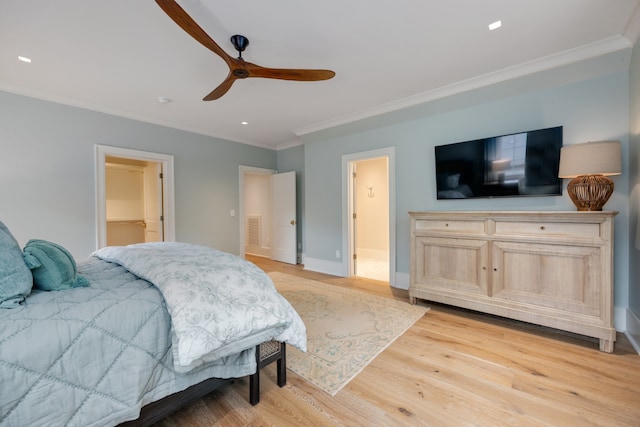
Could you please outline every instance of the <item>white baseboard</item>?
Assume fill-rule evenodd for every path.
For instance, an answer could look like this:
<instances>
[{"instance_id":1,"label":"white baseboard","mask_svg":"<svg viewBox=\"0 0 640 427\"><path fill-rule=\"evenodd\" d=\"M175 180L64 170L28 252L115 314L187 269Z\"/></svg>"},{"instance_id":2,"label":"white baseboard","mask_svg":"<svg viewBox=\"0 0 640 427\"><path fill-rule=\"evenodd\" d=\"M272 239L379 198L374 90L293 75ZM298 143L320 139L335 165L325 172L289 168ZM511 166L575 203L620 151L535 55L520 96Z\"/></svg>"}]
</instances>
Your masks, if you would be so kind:
<instances>
[{"instance_id":1,"label":"white baseboard","mask_svg":"<svg viewBox=\"0 0 640 427\"><path fill-rule=\"evenodd\" d=\"M340 277L346 277L345 266L341 263L307 257L303 253L302 258L302 262L304 265L304 269L306 270L328 274ZM401 273L395 272L395 282L392 286L399 289L408 290L409 288L409 273Z\"/></svg>"},{"instance_id":2,"label":"white baseboard","mask_svg":"<svg viewBox=\"0 0 640 427\"><path fill-rule=\"evenodd\" d=\"M630 310L626 308L626 325L625 334L636 351L640 356L640 319Z\"/></svg>"},{"instance_id":3,"label":"white baseboard","mask_svg":"<svg viewBox=\"0 0 640 427\"><path fill-rule=\"evenodd\" d=\"M328 274L340 277L346 277L345 268L343 263L324 260L307 257L305 256L303 259L304 269L306 270Z\"/></svg>"},{"instance_id":4,"label":"white baseboard","mask_svg":"<svg viewBox=\"0 0 640 427\"><path fill-rule=\"evenodd\" d=\"M408 273L395 272L395 280L394 287L399 289L408 290L409 288L410 281L410 277Z\"/></svg>"}]
</instances>

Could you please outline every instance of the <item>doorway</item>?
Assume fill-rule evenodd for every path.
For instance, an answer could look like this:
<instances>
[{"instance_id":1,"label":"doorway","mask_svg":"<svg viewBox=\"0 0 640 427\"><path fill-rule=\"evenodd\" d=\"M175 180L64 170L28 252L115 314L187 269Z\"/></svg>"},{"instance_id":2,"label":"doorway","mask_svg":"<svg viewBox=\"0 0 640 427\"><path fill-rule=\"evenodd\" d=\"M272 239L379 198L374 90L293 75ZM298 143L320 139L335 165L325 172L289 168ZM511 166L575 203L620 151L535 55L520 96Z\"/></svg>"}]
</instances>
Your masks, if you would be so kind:
<instances>
[{"instance_id":1,"label":"doorway","mask_svg":"<svg viewBox=\"0 0 640 427\"><path fill-rule=\"evenodd\" d=\"M353 275L380 281L389 282L389 244L388 161L388 157L379 157L370 159L352 161L353 197L352 196L353 211L352 217L354 224L353 229Z\"/></svg>"},{"instance_id":2,"label":"doorway","mask_svg":"<svg viewBox=\"0 0 640 427\"><path fill-rule=\"evenodd\" d=\"M147 161L110 156L106 156L105 168L106 238L106 246L125 246L131 244L164 241L163 223L163 204L162 183L163 177L162 164L158 162Z\"/></svg>"},{"instance_id":3,"label":"doorway","mask_svg":"<svg viewBox=\"0 0 640 427\"><path fill-rule=\"evenodd\" d=\"M110 245L121 245L147 241L174 241L175 237L173 177L173 156L107 146L96 145L96 240L98 249Z\"/></svg>"},{"instance_id":4,"label":"doorway","mask_svg":"<svg viewBox=\"0 0 640 427\"><path fill-rule=\"evenodd\" d=\"M343 222L347 231L343 244L346 256L348 276L357 276L385 282L395 286L395 219L394 148L390 148L370 151L343 156L343 183L344 187Z\"/></svg>"},{"instance_id":5,"label":"doorway","mask_svg":"<svg viewBox=\"0 0 640 427\"><path fill-rule=\"evenodd\" d=\"M240 219L240 239L241 257L247 254L270 258L270 235L271 215L270 177L275 171L265 169L251 168L241 169L241 189L239 215Z\"/></svg>"},{"instance_id":6,"label":"doorway","mask_svg":"<svg viewBox=\"0 0 640 427\"><path fill-rule=\"evenodd\" d=\"M240 226L239 230L240 240L240 256L247 254L256 255L291 264L298 264L297 245L296 179L296 172L279 173L274 170L243 166L239 167L239 206Z\"/></svg>"}]
</instances>

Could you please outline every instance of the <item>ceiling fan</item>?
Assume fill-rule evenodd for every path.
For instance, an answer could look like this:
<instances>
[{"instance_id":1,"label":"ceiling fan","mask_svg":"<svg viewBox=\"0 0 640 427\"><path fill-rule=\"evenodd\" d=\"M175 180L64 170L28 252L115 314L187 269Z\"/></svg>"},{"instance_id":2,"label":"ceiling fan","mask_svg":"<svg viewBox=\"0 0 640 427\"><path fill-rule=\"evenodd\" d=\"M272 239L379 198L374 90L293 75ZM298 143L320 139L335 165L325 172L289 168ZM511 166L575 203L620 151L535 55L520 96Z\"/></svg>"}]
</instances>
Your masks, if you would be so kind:
<instances>
[{"instance_id":1,"label":"ceiling fan","mask_svg":"<svg viewBox=\"0 0 640 427\"><path fill-rule=\"evenodd\" d=\"M239 53L239 58L234 58L226 53L174 0L156 0L157 4L164 10L166 14L197 41L222 58L229 67L229 73L224 81L216 88L203 98L204 101L216 100L225 94L236 80L254 77L300 81L317 81L330 79L335 76L335 72L328 70L304 69L283 69L262 67L246 61L242 57L242 53L249 44L249 40L241 35L235 35L231 37L231 42Z\"/></svg>"}]
</instances>

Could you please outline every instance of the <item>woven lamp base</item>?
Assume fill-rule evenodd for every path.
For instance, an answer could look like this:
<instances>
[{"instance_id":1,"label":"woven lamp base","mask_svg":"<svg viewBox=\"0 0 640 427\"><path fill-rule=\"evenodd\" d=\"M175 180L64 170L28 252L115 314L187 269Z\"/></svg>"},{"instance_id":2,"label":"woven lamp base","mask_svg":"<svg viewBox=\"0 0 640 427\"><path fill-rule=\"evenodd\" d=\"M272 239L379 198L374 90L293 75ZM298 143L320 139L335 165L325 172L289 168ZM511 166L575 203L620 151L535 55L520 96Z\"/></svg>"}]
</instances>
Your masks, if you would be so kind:
<instances>
[{"instance_id":1,"label":"woven lamp base","mask_svg":"<svg viewBox=\"0 0 640 427\"><path fill-rule=\"evenodd\" d=\"M612 180L602 175L583 175L572 179L568 184L567 191L571 199L576 206L578 211L602 211L602 209L612 194L614 189L614 184Z\"/></svg>"}]
</instances>

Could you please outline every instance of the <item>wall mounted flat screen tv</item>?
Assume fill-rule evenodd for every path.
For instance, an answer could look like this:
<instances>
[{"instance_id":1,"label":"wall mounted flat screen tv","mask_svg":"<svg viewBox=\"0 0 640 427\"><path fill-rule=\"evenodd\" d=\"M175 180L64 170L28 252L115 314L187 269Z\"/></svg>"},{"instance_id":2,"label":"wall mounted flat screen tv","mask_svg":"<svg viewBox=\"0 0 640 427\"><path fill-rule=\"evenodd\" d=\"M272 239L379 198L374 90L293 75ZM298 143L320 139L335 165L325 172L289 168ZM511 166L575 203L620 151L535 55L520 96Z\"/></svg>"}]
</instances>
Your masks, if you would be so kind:
<instances>
[{"instance_id":1,"label":"wall mounted flat screen tv","mask_svg":"<svg viewBox=\"0 0 640 427\"><path fill-rule=\"evenodd\" d=\"M562 194L562 181L558 176L559 162L563 136L563 126L555 127L450 144L435 146L435 159L437 199L460 199L527 196L558 196Z\"/></svg>"}]
</instances>

